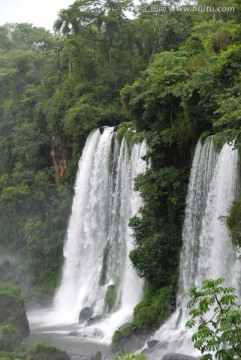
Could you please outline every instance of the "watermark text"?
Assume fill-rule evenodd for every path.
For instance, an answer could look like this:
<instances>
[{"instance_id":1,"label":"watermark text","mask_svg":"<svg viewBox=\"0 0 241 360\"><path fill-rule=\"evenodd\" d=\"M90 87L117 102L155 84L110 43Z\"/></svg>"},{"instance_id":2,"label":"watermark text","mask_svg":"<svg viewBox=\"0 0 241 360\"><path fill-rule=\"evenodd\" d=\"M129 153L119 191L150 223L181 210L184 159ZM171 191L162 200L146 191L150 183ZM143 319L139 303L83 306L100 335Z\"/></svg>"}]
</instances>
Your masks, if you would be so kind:
<instances>
[{"instance_id":1,"label":"watermark text","mask_svg":"<svg viewBox=\"0 0 241 360\"><path fill-rule=\"evenodd\" d=\"M157 5L146 5L142 6L141 11L144 12L156 12L154 13L163 12L179 12L188 13L192 12L205 13L230 13L235 12L235 7L223 7L203 6L195 6L197 5L188 6L184 5L180 6L166 6L155 4Z\"/></svg>"}]
</instances>

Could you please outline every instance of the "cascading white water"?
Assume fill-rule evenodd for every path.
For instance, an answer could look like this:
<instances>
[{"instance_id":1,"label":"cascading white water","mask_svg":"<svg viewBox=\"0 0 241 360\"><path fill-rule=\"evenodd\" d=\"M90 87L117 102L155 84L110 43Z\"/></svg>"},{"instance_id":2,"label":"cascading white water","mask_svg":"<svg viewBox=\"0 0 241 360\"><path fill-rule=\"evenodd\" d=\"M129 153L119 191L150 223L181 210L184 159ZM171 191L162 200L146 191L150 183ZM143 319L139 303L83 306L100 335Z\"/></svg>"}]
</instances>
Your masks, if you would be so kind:
<instances>
[{"instance_id":1,"label":"cascading white water","mask_svg":"<svg viewBox=\"0 0 241 360\"><path fill-rule=\"evenodd\" d=\"M179 285L179 293L177 299L177 309L174 313L160 329L155 333L154 338L160 340L159 349L151 356L161 356L169 352L176 352L191 355L200 355L197 350L194 350L191 340L191 331L186 329L185 324L188 319L188 312L186 308L186 300L182 298L182 294L188 291L191 286L201 284L202 280L211 278L215 279L221 277L225 278L228 284L235 286L239 292L241 286L238 282L238 268L240 271L240 264L236 252L231 243L225 223L224 217L228 214L231 204L237 194L238 184L238 152L233 147L226 144L218 155L214 150L212 138L210 136L205 142L203 146L200 141L197 145L193 161L186 203L186 208L184 225L183 230L183 248L181 259Z\"/></svg>"},{"instance_id":2,"label":"cascading white water","mask_svg":"<svg viewBox=\"0 0 241 360\"><path fill-rule=\"evenodd\" d=\"M80 160L75 188L75 192L64 251L65 259L61 284L55 296L53 307L47 314L47 324L65 324L78 323L79 313L84 307L91 307L95 315L111 314L98 323L98 328L105 332L105 338L110 340L113 333L116 328L131 318L134 307L142 298L142 283L131 266L129 255L133 241L128 224L130 217L137 213L141 205L141 197L134 189L134 179L138 173L144 172L146 168L146 163L142 158L146 153L146 143L134 144L130 152L124 138L120 146L115 136L114 128L105 128L102 133L98 130L92 131L87 140Z\"/></svg>"}]
</instances>

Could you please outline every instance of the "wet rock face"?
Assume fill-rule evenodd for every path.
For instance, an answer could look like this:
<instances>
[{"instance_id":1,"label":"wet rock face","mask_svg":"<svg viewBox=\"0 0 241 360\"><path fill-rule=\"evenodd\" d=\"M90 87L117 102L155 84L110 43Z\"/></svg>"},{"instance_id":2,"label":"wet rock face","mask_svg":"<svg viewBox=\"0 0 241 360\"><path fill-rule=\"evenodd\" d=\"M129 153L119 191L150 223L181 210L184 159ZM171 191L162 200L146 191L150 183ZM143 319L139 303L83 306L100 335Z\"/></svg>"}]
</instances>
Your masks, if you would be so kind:
<instances>
[{"instance_id":1,"label":"wet rock face","mask_svg":"<svg viewBox=\"0 0 241 360\"><path fill-rule=\"evenodd\" d=\"M77 331L73 331L69 333L69 336L78 336L79 335Z\"/></svg>"},{"instance_id":2,"label":"wet rock face","mask_svg":"<svg viewBox=\"0 0 241 360\"><path fill-rule=\"evenodd\" d=\"M98 323L99 322L107 318L109 316L105 315L97 315L95 316L90 318L86 323L87 326L91 326Z\"/></svg>"},{"instance_id":3,"label":"wet rock face","mask_svg":"<svg viewBox=\"0 0 241 360\"><path fill-rule=\"evenodd\" d=\"M146 341L146 336L147 335L139 333L141 334L133 334L128 337L124 338L122 338L119 342L119 347L124 350L126 351L130 350L131 351L135 351L141 348L145 345Z\"/></svg>"},{"instance_id":4,"label":"wet rock face","mask_svg":"<svg viewBox=\"0 0 241 360\"><path fill-rule=\"evenodd\" d=\"M79 319L79 323L83 323L89 320L93 315L93 311L91 307L87 307L83 308L80 312Z\"/></svg>"},{"instance_id":5,"label":"wet rock face","mask_svg":"<svg viewBox=\"0 0 241 360\"><path fill-rule=\"evenodd\" d=\"M8 280L9 274L11 271L11 267L10 263L8 259L6 259L6 260L0 263L0 279L7 280Z\"/></svg>"},{"instance_id":6,"label":"wet rock face","mask_svg":"<svg viewBox=\"0 0 241 360\"><path fill-rule=\"evenodd\" d=\"M148 340L148 334L144 331L136 331L136 330L129 333L124 334L120 333L120 336L118 335L120 330L123 328L125 329L126 325L128 326L128 324L125 324L125 325L119 328L115 333L113 338L112 339L112 351L115 352L135 351L140 349L145 345L147 340Z\"/></svg>"},{"instance_id":7,"label":"wet rock face","mask_svg":"<svg viewBox=\"0 0 241 360\"><path fill-rule=\"evenodd\" d=\"M197 358L187 355L183 354L174 353L171 353L164 355L161 360L197 360Z\"/></svg>"},{"instance_id":8,"label":"wet rock face","mask_svg":"<svg viewBox=\"0 0 241 360\"><path fill-rule=\"evenodd\" d=\"M102 360L102 356L101 352L97 352L97 353L91 356L90 360Z\"/></svg>"},{"instance_id":9,"label":"wet rock face","mask_svg":"<svg viewBox=\"0 0 241 360\"><path fill-rule=\"evenodd\" d=\"M9 283L4 282L0 281L0 324L3 325L10 324L14 326L20 333L24 338L30 334L29 325L26 313L24 302L19 287L16 286Z\"/></svg>"},{"instance_id":10,"label":"wet rock face","mask_svg":"<svg viewBox=\"0 0 241 360\"><path fill-rule=\"evenodd\" d=\"M105 337L103 336L105 336L103 331L101 329L97 328L95 328L93 332L93 337L101 339Z\"/></svg>"},{"instance_id":11,"label":"wet rock face","mask_svg":"<svg viewBox=\"0 0 241 360\"><path fill-rule=\"evenodd\" d=\"M9 260L8 258L4 259L0 259L0 280L2 281L9 282L12 284L19 284L20 282L20 274Z\"/></svg>"},{"instance_id":12,"label":"wet rock face","mask_svg":"<svg viewBox=\"0 0 241 360\"><path fill-rule=\"evenodd\" d=\"M153 349L157 347L158 344L159 346L160 342L161 341L155 340L151 340L147 342L147 345L149 349Z\"/></svg>"}]
</instances>

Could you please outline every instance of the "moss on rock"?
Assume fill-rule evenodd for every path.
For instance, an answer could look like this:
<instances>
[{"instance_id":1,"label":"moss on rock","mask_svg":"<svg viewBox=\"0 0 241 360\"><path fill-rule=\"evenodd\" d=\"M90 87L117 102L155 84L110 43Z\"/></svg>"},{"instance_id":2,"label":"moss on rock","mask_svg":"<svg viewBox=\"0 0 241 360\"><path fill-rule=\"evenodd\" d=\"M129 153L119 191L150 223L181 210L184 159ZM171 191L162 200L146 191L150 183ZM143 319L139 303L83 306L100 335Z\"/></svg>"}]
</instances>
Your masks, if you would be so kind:
<instances>
[{"instance_id":1,"label":"moss on rock","mask_svg":"<svg viewBox=\"0 0 241 360\"><path fill-rule=\"evenodd\" d=\"M22 341L22 337L20 333L15 327L10 324L6 325L0 326L0 351L12 352L13 351L19 350Z\"/></svg>"},{"instance_id":2,"label":"moss on rock","mask_svg":"<svg viewBox=\"0 0 241 360\"><path fill-rule=\"evenodd\" d=\"M118 289L116 285L114 284L110 285L109 285L106 293L104 301L105 305L104 313L111 313L114 311L115 311L118 306L117 295Z\"/></svg>"},{"instance_id":3,"label":"moss on rock","mask_svg":"<svg viewBox=\"0 0 241 360\"><path fill-rule=\"evenodd\" d=\"M123 337L129 337L136 329L135 325L132 323L128 323L126 324L125 324L115 331L115 332L112 339L112 343L115 344L119 342Z\"/></svg>"},{"instance_id":4,"label":"moss on rock","mask_svg":"<svg viewBox=\"0 0 241 360\"><path fill-rule=\"evenodd\" d=\"M175 294L170 286L162 288L156 291L150 285L145 292L143 300L135 307L134 312L133 319L132 323L125 324L117 330L115 332L112 339L112 351L127 350L134 350L132 344L142 340L147 334L151 332L156 330L165 320L172 312L172 304L175 298Z\"/></svg>"},{"instance_id":5,"label":"moss on rock","mask_svg":"<svg viewBox=\"0 0 241 360\"><path fill-rule=\"evenodd\" d=\"M121 353L115 356L114 360L147 360L147 357L146 356L142 354L138 354L131 352L127 352L125 353Z\"/></svg>"},{"instance_id":6,"label":"moss on rock","mask_svg":"<svg viewBox=\"0 0 241 360\"><path fill-rule=\"evenodd\" d=\"M239 198L233 201L229 214L226 219L226 223L232 240L234 245L239 249L241 248L241 197L239 197Z\"/></svg>"},{"instance_id":7,"label":"moss on rock","mask_svg":"<svg viewBox=\"0 0 241 360\"><path fill-rule=\"evenodd\" d=\"M144 298L134 309L134 318L133 322L138 329L142 329L152 331L156 330L165 320L171 313L171 304L174 300L174 293L171 287L167 286L162 288L154 292L152 288L147 289L145 293Z\"/></svg>"},{"instance_id":8,"label":"moss on rock","mask_svg":"<svg viewBox=\"0 0 241 360\"><path fill-rule=\"evenodd\" d=\"M3 360L26 360L26 354L21 352L14 352L10 353L6 352L1 352L0 350L0 359Z\"/></svg>"},{"instance_id":9,"label":"moss on rock","mask_svg":"<svg viewBox=\"0 0 241 360\"><path fill-rule=\"evenodd\" d=\"M132 130L131 130L133 127L133 122L123 122L119 125L118 130L116 136L116 137L120 144L124 136L126 136L126 133L130 131L132 134Z\"/></svg>"},{"instance_id":10,"label":"moss on rock","mask_svg":"<svg viewBox=\"0 0 241 360\"><path fill-rule=\"evenodd\" d=\"M26 360L70 360L70 358L68 354L64 351L58 349L50 344L46 343L35 343L30 346L27 351L27 355Z\"/></svg>"},{"instance_id":11,"label":"moss on rock","mask_svg":"<svg viewBox=\"0 0 241 360\"><path fill-rule=\"evenodd\" d=\"M28 336L30 332L29 329L29 325L26 313L26 311L23 299L21 295L21 291L19 287L6 282L0 281L0 324L3 325L11 324L19 331L22 336Z\"/></svg>"}]
</instances>

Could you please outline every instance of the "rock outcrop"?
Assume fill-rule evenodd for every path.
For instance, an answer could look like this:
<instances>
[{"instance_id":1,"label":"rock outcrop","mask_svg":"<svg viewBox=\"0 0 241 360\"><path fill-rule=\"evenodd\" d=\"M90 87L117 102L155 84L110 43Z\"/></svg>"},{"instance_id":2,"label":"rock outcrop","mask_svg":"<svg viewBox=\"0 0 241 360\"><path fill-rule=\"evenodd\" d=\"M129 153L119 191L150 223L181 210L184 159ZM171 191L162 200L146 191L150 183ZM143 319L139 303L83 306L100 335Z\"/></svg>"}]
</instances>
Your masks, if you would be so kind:
<instances>
[{"instance_id":1,"label":"rock outcrop","mask_svg":"<svg viewBox=\"0 0 241 360\"><path fill-rule=\"evenodd\" d=\"M3 351L10 352L18 350L20 348L22 341L22 337L17 329L10 324L6 325L0 326L0 351L3 352Z\"/></svg>"},{"instance_id":2,"label":"rock outcrop","mask_svg":"<svg viewBox=\"0 0 241 360\"><path fill-rule=\"evenodd\" d=\"M160 344L160 341L156 340L151 340L147 342L147 345L149 349L153 349L157 347L158 344Z\"/></svg>"},{"instance_id":3,"label":"rock outcrop","mask_svg":"<svg viewBox=\"0 0 241 360\"><path fill-rule=\"evenodd\" d=\"M83 308L80 312L79 317L79 323L83 323L87 321L92 317L94 312L93 311L91 307L87 307Z\"/></svg>"},{"instance_id":4,"label":"rock outcrop","mask_svg":"<svg viewBox=\"0 0 241 360\"><path fill-rule=\"evenodd\" d=\"M175 353L171 353L164 355L161 360L197 360L197 358L187 355L183 354Z\"/></svg>"},{"instance_id":5,"label":"rock outcrop","mask_svg":"<svg viewBox=\"0 0 241 360\"><path fill-rule=\"evenodd\" d=\"M24 301L21 295L21 291L19 287L6 282L0 281L0 325L5 325L10 324L14 326L20 333L24 338L30 334L29 325L27 317L25 308Z\"/></svg>"},{"instance_id":6,"label":"rock outcrop","mask_svg":"<svg viewBox=\"0 0 241 360\"><path fill-rule=\"evenodd\" d=\"M27 358L30 360L69 360L71 359L69 355L64 351L60 350L53 346L47 343L36 343L38 344L33 344L28 348L27 353Z\"/></svg>"},{"instance_id":7,"label":"rock outcrop","mask_svg":"<svg viewBox=\"0 0 241 360\"><path fill-rule=\"evenodd\" d=\"M135 351L143 347L148 339L149 335L144 331L143 331L133 328L131 323L127 323L129 324L125 324L115 331L115 332L112 339L112 350L113 352L124 351Z\"/></svg>"},{"instance_id":8,"label":"rock outcrop","mask_svg":"<svg viewBox=\"0 0 241 360\"><path fill-rule=\"evenodd\" d=\"M91 356L90 360L102 360L102 356L101 352L97 352L97 353Z\"/></svg>"}]
</instances>

